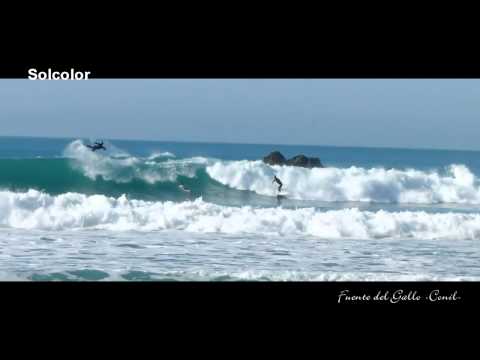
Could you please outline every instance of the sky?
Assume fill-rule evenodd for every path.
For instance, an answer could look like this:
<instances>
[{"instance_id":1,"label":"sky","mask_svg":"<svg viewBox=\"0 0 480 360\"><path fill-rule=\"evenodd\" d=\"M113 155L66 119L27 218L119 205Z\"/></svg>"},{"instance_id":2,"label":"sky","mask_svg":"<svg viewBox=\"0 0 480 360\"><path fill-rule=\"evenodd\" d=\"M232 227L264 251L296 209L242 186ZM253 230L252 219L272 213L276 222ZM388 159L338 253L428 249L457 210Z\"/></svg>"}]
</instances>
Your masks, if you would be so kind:
<instances>
[{"instance_id":1,"label":"sky","mask_svg":"<svg viewBox=\"0 0 480 360\"><path fill-rule=\"evenodd\" d=\"M0 79L0 136L30 136L178 141L352 146L480 150L480 79L94 79L86 81L36 81L20 79Z\"/></svg>"}]
</instances>

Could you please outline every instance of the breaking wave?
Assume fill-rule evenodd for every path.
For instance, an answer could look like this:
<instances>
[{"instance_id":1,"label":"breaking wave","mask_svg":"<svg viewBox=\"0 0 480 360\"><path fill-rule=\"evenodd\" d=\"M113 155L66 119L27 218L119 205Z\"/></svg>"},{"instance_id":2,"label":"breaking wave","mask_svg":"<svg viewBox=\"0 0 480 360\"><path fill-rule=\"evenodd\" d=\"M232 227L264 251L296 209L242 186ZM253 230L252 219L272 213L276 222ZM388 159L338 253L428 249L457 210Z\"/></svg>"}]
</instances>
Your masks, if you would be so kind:
<instances>
[{"instance_id":1,"label":"breaking wave","mask_svg":"<svg viewBox=\"0 0 480 360\"><path fill-rule=\"evenodd\" d=\"M455 164L440 170L395 169L351 167L347 168L318 168L310 169L287 166L269 166L260 161L227 161L202 157L180 158L169 152L157 152L145 157L135 157L107 143L108 150L93 152L84 146L81 140L75 140L66 147L62 158L16 159L0 159L0 189L19 191L34 189L54 195L68 193L100 194L117 197L125 193L138 199L163 201L168 200L184 201L187 193L181 189L187 187L195 197L201 196L210 202L232 205L260 204L271 201L270 197L277 196L277 186L271 182L274 174L282 180L289 199L302 201L383 203L394 204L447 204L480 205L480 180L466 165Z\"/></svg>"},{"instance_id":2,"label":"breaking wave","mask_svg":"<svg viewBox=\"0 0 480 360\"><path fill-rule=\"evenodd\" d=\"M196 168L191 164L205 164L208 159L200 158L194 158L182 160L171 160L167 159L175 156L171 152L155 153L145 159L135 157L108 144L109 149L106 154L99 152L93 152L89 149L79 140L75 140L67 146L64 152L65 156L72 159L74 167L87 177L93 180L100 176L103 180L125 183L135 180L141 180L151 184L159 182L172 182L176 180L178 176L194 177ZM157 161L166 159L166 161Z\"/></svg>"},{"instance_id":3,"label":"breaking wave","mask_svg":"<svg viewBox=\"0 0 480 360\"><path fill-rule=\"evenodd\" d=\"M125 195L115 198L102 195L87 195L76 193L67 193L55 196L34 190L22 193L0 191L0 226L24 229L61 230L66 229L103 229L115 231L135 230L140 231L175 230L202 233L246 234L284 236L308 236L332 239L445 239L480 239L480 213L429 213L422 211L410 211L390 212L382 210L378 211L362 211L356 208L325 211L312 208L293 209L275 208L232 207L218 205L206 202L199 198L193 201L175 202L156 202L137 200L129 200Z\"/></svg>"},{"instance_id":4,"label":"breaking wave","mask_svg":"<svg viewBox=\"0 0 480 360\"><path fill-rule=\"evenodd\" d=\"M276 196L276 187L272 183L273 174L277 176L284 182L284 189L291 198L302 200L316 200L330 202L361 202L394 203L433 204L443 203L480 204L480 187L479 180L465 165L450 165L443 174L435 170L430 172L411 169L404 170L377 168L366 169L358 167L342 168L318 168L310 169L287 166L269 166L260 161L243 161L226 162L219 161L207 167L207 173L214 179L222 184L238 190L249 190L261 195Z\"/></svg>"}]
</instances>

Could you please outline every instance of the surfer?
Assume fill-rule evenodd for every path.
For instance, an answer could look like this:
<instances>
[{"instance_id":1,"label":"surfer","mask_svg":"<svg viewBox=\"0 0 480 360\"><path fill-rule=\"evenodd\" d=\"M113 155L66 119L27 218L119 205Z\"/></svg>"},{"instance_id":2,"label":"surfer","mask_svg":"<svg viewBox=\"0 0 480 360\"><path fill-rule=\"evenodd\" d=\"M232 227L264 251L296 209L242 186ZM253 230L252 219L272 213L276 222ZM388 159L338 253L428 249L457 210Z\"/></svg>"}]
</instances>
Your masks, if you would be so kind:
<instances>
[{"instance_id":1,"label":"surfer","mask_svg":"<svg viewBox=\"0 0 480 360\"><path fill-rule=\"evenodd\" d=\"M279 184L278 190L279 194L281 191L281 187L282 189L283 183L279 180L281 179L277 178L274 174L274 177L272 183L277 182L275 183Z\"/></svg>"},{"instance_id":2,"label":"surfer","mask_svg":"<svg viewBox=\"0 0 480 360\"><path fill-rule=\"evenodd\" d=\"M180 184L179 187L181 190L190 194L191 192L192 191L188 189L182 184Z\"/></svg>"},{"instance_id":3,"label":"surfer","mask_svg":"<svg viewBox=\"0 0 480 360\"><path fill-rule=\"evenodd\" d=\"M93 145L87 145L85 146L89 148L94 152L101 149L106 150L105 146L103 141L101 142L96 141Z\"/></svg>"}]
</instances>

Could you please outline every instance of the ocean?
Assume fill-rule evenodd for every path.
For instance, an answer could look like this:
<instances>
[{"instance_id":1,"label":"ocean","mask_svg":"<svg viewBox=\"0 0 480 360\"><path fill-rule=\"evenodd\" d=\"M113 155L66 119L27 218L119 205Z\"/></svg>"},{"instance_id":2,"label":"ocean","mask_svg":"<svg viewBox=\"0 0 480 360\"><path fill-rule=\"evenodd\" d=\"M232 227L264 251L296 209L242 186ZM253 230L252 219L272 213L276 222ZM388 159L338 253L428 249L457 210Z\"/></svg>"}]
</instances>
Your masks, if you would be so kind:
<instances>
[{"instance_id":1,"label":"ocean","mask_svg":"<svg viewBox=\"0 0 480 360\"><path fill-rule=\"evenodd\" d=\"M236 144L105 140L107 151L92 152L83 145L90 143L88 139L60 139L17 137L0 137L0 280L161 281L428 281L478 281L480 277L480 151L461 151L311 146ZM319 157L326 167L311 169L287 166L268 166L261 161L262 157L275 150L281 151L286 157L302 154ZM282 180L287 197L277 197L277 186L271 182L274 175Z\"/></svg>"}]
</instances>

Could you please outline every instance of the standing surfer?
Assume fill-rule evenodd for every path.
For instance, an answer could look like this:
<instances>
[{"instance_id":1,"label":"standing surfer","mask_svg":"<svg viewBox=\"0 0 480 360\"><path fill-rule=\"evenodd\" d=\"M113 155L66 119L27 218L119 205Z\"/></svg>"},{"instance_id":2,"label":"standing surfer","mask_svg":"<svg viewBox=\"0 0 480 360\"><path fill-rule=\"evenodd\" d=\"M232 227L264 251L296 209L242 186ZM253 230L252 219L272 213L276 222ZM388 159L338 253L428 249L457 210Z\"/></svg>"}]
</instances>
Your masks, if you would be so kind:
<instances>
[{"instance_id":1,"label":"standing surfer","mask_svg":"<svg viewBox=\"0 0 480 360\"><path fill-rule=\"evenodd\" d=\"M281 191L281 187L282 189L283 184L279 178L277 178L274 174L274 177L272 183L276 182L279 185L278 190L279 194Z\"/></svg>"}]
</instances>

